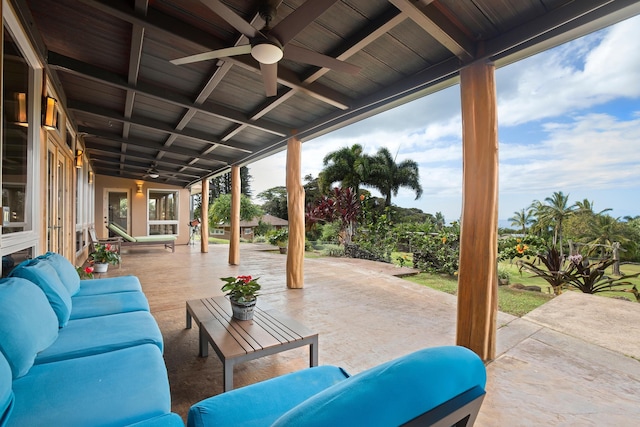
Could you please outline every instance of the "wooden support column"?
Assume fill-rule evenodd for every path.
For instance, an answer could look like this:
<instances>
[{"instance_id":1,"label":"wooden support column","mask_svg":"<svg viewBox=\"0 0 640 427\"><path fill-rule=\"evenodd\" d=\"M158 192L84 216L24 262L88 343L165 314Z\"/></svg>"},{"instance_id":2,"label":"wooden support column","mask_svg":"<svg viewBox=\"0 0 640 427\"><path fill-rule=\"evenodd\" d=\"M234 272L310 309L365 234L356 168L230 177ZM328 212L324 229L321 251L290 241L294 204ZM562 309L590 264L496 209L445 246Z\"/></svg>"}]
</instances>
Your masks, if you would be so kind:
<instances>
[{"instance_id":1,"label":"wooden support column","mask_svg":"<svg viewBox=\"0 0 640 427\"><path fill-rule=\"evenodd\" d=\"M240 260L240 253L239 249L240 241L240 224L241 188L240 167L235 165L231 167L231 214L230 223L231 229L229 255L229 259L228 261L230 265L238 265Z\"/></svg>"},{"instance_id":2,"label":"wooden support column","mask_svg":"<svg viewBox=\"0 0 640 427\"><path fill-rule=\"evenodd\" d=\"M208 247L209 225L208 217L209 199L209 182L208 178L202 180L201 207L201 224L200 228L201 234L201 253L208 253Z\"/></svg>"},{"instance_id":3,"label":"wooden support column","mask_svg":"<svg viewBox=\"0 0 640 427\"><path fill-rule=\"evenodd\" d=\"M304 209L305 193L301 177L301 142L295 135L288 139L286 169L286 183L287 195L289 236L287 254L286 275L288 288L304 288L304 273L303 269L305 242L305 222Z\"/></svg>"},{"instance_id":4,"label":"wooden support column","mask_svg":"<svg viewBox=\"0 0 640 427\"><path fill-rule=\"evenodd\" d=\"M461 70L461 87L463 142L463 201L462 208L458 289L457 344L469 348L487 362L495 357L497 302L497 234L498 200L498 149L497 126L497 101L495 85L495 68L492 63L477 62Z\"/></svg>"}]
</instances>

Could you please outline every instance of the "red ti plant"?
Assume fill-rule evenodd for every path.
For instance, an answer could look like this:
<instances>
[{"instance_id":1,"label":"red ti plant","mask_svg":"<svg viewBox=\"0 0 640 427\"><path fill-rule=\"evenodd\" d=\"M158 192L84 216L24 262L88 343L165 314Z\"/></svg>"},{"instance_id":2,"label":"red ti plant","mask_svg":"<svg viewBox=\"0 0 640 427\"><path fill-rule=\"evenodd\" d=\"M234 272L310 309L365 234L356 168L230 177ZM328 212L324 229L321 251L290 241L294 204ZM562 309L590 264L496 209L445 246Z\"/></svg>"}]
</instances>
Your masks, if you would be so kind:
<instances>
[{"instance_id":1,"label":"red ti plant","mask_svg":"<svg viewBox=\"0 0 640 427\"><path fill-rule=\"evenodd\" d=\"M354 232L356 222L361 209L360 200L351 188L339 188L334 188L332 197L324 196L314 203L307 205L306 216L307 227L310 228L314 225L320 222L332 222L340 219L341 225L340 234L344 243L347 244L351 243Z\"/></svg>"}]
</instances>

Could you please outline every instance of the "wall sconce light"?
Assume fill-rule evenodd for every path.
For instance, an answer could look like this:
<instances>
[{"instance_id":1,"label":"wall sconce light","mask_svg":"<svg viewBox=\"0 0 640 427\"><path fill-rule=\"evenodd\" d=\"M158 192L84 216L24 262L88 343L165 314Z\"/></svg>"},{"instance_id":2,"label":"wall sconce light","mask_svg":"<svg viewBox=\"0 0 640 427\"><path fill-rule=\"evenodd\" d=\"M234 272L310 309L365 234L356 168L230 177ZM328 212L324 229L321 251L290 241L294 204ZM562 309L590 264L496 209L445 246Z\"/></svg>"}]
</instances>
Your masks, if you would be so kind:
<instances>
[{"instance_id":1,"label":"wall sconce light","mask_svg":"<svg viewBox=\"0 0 640 427\"><path fill-rule=\"evenodd\" d=\"M54 98L46 96L44 100L43 119L43 125L46 129L53 130L57 128L57 110L56 106L58 101Z\"/></svg>"},{"instance_id":2,"label":"wall sconce light","mask_svg":"<svg viewBox=\"0 0 640 427\"><path fill-rule=\"evenodd\" d=\"M141 194L143 193L142 186L143 188L143 184L141 183L136 183L137 187L137 194Z\"/></svg>"},{"instance_id":3,"label":"wall sconce light","mask_svg":"<svg viewBox=\"0 0 640 427\"><path fill-rule=\"evenodd\" d=\"M92 171L89 171L88 176L88 182L89 184L93 184L93 181L94 175Z\"/></svg>"},{"instance_id":4,"label":"wall sconce light","mask_svg":"<svg viewBox=\"0 0 640 427\"><path fill-rule=\"evenodd\" d=\"M28 127L27 104L26 93L21 92L19 93L15 93L14 96L16 112L15 111L16 119L15 125L16 124L23 127Z\"/></svg>"},{"instance_id":5,"label":"wall sconce light","mask_svg":"<svg viewBox=\"0 0 640 427\"><path fill-rule=\"evenodd\" d=\"M75 164L76 168L82 168L83 164L83 160L82 156L83 154L83 150L79 149L76 150L76 155Z\"/></svg>"}]
</instances>

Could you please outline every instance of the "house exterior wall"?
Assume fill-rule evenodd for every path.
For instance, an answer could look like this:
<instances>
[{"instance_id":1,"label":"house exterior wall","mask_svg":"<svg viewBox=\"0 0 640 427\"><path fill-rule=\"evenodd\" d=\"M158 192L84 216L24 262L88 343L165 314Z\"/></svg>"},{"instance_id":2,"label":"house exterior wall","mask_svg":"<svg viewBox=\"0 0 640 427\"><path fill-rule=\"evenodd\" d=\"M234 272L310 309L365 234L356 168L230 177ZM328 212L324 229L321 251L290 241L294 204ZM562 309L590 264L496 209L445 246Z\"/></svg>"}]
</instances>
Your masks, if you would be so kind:
<instances>
[{"instance_id":1,"label":"house exterior wall","mask_svg":"<svg viewBox=\"0 0 640 427\"><path fill-rule=\"evenodd\" d=\"M178 231L176 244L187 244L189 240L189 224L190 216L189 203L190 197L189 190L181 187L154 182L113 177L102 175L96 175L95 206L95 228L99 238L106 238L108 235L105 223L107 196L108 190L128 192L130 202L129 206L130 232L131 236L148 236L148 190L170 190L178 192ZM137 183L142 183L142 193L137 193Z\"/></svg>"}]
</instances>

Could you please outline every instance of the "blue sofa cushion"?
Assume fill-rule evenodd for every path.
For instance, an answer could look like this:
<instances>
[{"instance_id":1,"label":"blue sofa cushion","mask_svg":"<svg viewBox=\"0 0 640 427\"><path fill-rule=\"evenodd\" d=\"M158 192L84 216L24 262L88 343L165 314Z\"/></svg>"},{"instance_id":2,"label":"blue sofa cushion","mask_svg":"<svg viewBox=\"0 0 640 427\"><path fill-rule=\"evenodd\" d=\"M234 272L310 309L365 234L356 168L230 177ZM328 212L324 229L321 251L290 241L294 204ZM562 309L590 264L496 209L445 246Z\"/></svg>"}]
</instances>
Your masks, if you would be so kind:
<instances>
[{"instance_id":1,"label":"blue sofa cushion","mask_svg":"<svg viewBox=\"0 0 640 427\"><path fill-rule=\"evenodd\" d=\"M56 339L58 335L58 320L42 290L28 280L17 278L0 279L0 350L5 356L15 378L25 375L33 365L36 354L51 345Z\"/></svg>"},{"instance_id":2,"label":"blue sofa cushion","mask_svg":"<svg viewBox=\"0 0 640 427\"><path fill-rule=\"evenodd\" d=\"M486 372L483 362L475 353L463 347L448 346L424 349L380 365L351 377L344 381L315 395L286 413L273 424L274 427L291 426L332 426L339 425L396 426L401 425L455 397L460 394L477 386L484 388L486 381Z\"/></svg>"},{"instance_id":3,"label":"blue sofa cushion","mask_svg":"<svg viewBox=\"0 0 640 427\"><path fill-rule=\"evenodd\" d=\"M71 297L67 289L61 281L57 273L50 263L43 260L35 259L34 260L26 261L18 265L9 275L13 277L20 277L28 280L39 286L45 294L58 319L59 326L64 327L69 319L71 311Z\"/></svg>"},{"instance_id":4,"label":"blue sofa cushion","mask_svg":"<svg viewBox=\"0 0 640 427\"><path fill-rule=\"evenodd\" d=\"M73 295L77 293L80 287L80 278L74 265L68 260L60 254L52 252L47 252L47 253L38 257L39 258L48 261L56 271L61 281L68 291L69 295Z\"/></svg>"},{"instance_id":5,"label":"blue sofa cushion","mask_svg":"<svg viewBox=\"0 0 640 427\"><path fill-rule=\"evenodd\" d=\"M131 424L127 427L184 427L184 423L182 419L178 414L174 413L170 413L139 422L134 424Z\"/></svg>"},{"instance_id":6,"label":"blue sofa cushion","mask_svg":"<svg viewBox=\"0 0 640 427\"><path fill-rule=\"evenodd\" d=\"M84 296L95 295L119 292L138 291L143 291L139 280L136 276L130 275L126 275L124 276L113 277L98 279L88 279L80 281L80 290L73 296Z\"/></svg>"},{"instance_id":7,"label":"blue sofa cushion","mask_svg":"<svg viewBox=\"0 0 640 427\"><path fill-rule=\"evenodd\" d=\"M57 361L107 352L142 344L154 344L163 352L163 339L159 328L152 315L145 311L138 311L69 321L66 327L60 330L58 338L55 343L38 354L35 360L35 364L49 363Z\"/></svg>"},{"instance_id":8,"label":"blue sofa cushion","mask_svg":"<svg viewBox=\"0 0 640 427\"><path fill-rule=\"evenodd\" d=\"M0 426L4 426L12 411L14 402L14 394L12 388L12 372L7 360L0 351Z\"/></svg>"},{"instance_id":9,"label":"blue sofa cushion","mask_svg":"<svg viewBox=\"0 0 640 427\"><path fill-rule=\"evenodd\" d=\"M12 382L15 399L13 412L9 420L8 426L32 427L45 426L121 426L131 424L170 413L171 406L168 378L162 355L156 345L145 344L130 348L74 359L33 366L29 374Z\"/></svg>"},{"instance_id":10,"label":"blue sofa cushion","mask_svg":"<svg viewBox=\"0 0 640 427\"><path fill-rule=\"evenodd\" d=\"M99 295L77 296L73 296L72 301L73 307L70 316L70 320L129 312L140 311L149 311L149 305L145 295L141 292L119 292Z\"/></svg>"},{"instance_id":11,"label":"blue sofa cushion","mask_svg":"<svg viewBox=\"0 0 640 427\"><path fill-rule=\"evenodd\" d=\"M348 374L338 367L325 365L302 370L237 389L204 400L192 406L189 411L187 427L204 427L208 426L225 427L234 427L238 426L249 427L268 426L282 414L315 394L348 378Z\"/></svg>"}]
</instances>

